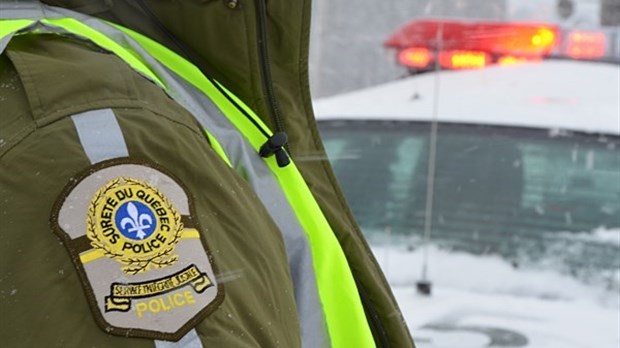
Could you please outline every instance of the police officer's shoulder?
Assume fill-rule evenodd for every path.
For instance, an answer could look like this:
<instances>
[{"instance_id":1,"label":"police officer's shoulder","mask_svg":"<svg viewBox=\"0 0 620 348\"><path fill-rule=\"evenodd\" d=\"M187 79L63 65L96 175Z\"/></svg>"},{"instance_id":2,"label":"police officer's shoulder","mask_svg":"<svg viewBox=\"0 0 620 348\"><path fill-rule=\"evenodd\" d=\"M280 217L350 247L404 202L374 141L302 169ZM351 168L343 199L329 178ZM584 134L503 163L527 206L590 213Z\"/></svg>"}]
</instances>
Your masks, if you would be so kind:
<instances>
[{"instance_id":1,"label":"police officer's shoulder","mask_svg":"<svg viewBox=\"0 0 620 348\"><path fill-rule=\"evenodd\" d=\"M117 110L136 109L147 109L152 113L171 119L175 122L193 130L197 134L202 134L193 117L184 109L170 99L162 89L133 70L116 56L86 41L65 36L46 34L20 35L13 38L0 58L0 99L2 99L2 111L0 117L0 156L35 130L46 126L63 118L93 110L108 108Z\"/></svg>"},{"instance_id":2,"label":"police officer's shoulder","mask_svg":"<svg viewBox=\"0 0 620 348\"><path fill-rule=\"evenodd\" d=\"M34 129L34 125L27 98L22 84L17 71L11 61L5 53L0 56L0 103L1 107L0 116L0 156L5 152L22 137L30 132Z\"/></svg>"}]
</instances>

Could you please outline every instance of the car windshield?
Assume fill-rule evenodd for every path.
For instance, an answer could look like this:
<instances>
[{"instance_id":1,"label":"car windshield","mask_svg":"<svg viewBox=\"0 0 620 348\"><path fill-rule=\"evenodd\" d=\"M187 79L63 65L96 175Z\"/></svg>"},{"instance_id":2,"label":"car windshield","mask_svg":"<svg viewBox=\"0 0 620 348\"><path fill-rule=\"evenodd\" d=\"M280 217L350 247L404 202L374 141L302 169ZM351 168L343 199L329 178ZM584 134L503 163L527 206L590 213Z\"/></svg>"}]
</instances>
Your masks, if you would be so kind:
<instances>
[{"instance_id":1,"label":"car windshield","mask_svg":"<svg viewBox=\"0 0 620 348\"><path fill-rule=\"evenodd\" d=\"M433 190L432 213L430 217L432 241L445 247L480 254L499 254L513 261L531 261L543 256L549 247L564 239L599 228L620 228L620 158L618 154L620 139L616 136L574 133L548 130L441 123L438 127ZM427 205L430 124L425 122L385 121L360 121L320 121L321 134L334 170L352 210L362 228L371 240L378 242L389 232L396 238L423 236ZM620 258L614 245L594 240L582 241L589 255L577 254L572 262L579 262L580 268L613 269L620 263Z\"/></svg>"}]
</instances>

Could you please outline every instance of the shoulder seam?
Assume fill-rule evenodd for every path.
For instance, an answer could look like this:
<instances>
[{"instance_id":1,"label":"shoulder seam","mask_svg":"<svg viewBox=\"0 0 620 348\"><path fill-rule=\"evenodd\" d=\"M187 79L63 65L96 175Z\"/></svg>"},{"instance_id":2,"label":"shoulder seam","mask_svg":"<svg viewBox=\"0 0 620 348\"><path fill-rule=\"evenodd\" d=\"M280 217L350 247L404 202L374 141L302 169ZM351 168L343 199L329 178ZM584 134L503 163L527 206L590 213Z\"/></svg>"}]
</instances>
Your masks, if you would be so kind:
<instances>
[{"instance_id":1,"label":"shoulder seam","mask_svg":"<svg viewBox=\"0 0 620 348\"><path fill-rule=\"evenodd\" d=\"M32 123L28 126L24 127L8 140L0 141L0 159L13 148L19 144L23 140L31 134L36 131L37 127Z\"/></svg>"},{"instance_id":2,"label":"shoulder seam","mask_svg":"<svg viewBox=\"0 0 620 348\"><path fill-rule=\"evenodd\" d=\"M130 99L110 99L106 100L102 100L92 103L74 105L68 108L57 110L37 120L29 126L23 128L16 134L5 142L0 142L0 159L13 148L37 130L44 128L54 123L76 114L83 112L100 109L111 109L114 111L120 109L143 109L176 124L184 127L196 135L202 137L208 142L209 141L205 133L200 131L201 127L197 123L193 126L162 113L143 101ZM194 116L190 114L191 118L195 120Z\"/></svg>"}]
</instances>

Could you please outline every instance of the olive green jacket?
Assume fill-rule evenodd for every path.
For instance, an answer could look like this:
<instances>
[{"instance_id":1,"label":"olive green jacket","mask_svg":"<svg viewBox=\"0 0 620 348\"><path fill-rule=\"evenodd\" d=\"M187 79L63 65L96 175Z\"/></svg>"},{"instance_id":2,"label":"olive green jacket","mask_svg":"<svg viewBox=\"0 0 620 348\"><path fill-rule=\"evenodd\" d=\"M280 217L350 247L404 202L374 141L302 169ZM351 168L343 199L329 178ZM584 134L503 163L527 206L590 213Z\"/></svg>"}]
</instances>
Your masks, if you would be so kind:
<instances>
[{"instance_id":1,"label":"olive green jacket","mask_svg":"<svg viewBox=\"0 0 620 348\"><path fill-rule=\"evenodd\" d=\"M54 233L39 234L50 229L50 215L68 183L91 165L79 146L78 136L67 117L90 109L111 108L118 119L131 156L166 168L193 193L196 209L205 212L198 217L199 223L222 233L209 233L207 243L219 272L236 280L225 284L225 297L217 309L195 328L201 338L209 346L295 346L299 344L299 325L295 310L282 237L245 181L218 159L192 116L115 57L67 38L43 35L35 39L27 36L14 39L0 59L0 249L0 299L3 313L13 313L0 332L0 337L11 346L152 346L152 341L122 338L106 334L96 326L83 299L78 280L68 255ZM310 1L261 1L157 0L137 1L77 0L45 2L109 20L150 36L194 63L205 73L221 82L253 109L271 129L286 131L289 137L288 150L304 176L340 242L352 269L377 346L404 347L414 346L397 305L384 278L348 208L327 161L312 114L307 71ZM232 189L242 194L231 196L225 193ZM241 212L230 207L253 207ZM256 235L245 231L262 231Z\"/></svg>"}]
</instances>

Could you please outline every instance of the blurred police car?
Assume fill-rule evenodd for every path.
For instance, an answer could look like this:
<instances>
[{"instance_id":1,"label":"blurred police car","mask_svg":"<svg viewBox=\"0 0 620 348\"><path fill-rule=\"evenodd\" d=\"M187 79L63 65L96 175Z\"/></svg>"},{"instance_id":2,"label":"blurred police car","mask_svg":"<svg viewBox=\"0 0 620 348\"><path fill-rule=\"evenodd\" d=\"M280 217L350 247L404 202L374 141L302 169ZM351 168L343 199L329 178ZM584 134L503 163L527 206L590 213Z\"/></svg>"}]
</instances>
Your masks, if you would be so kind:
<instances>
[{"instance_id":1,"label":"blurred police car","mask_svg":"<svg viewBox=\"0 0 620 348\"><path fill-rule=\"evenodd\" d=\"M617 48L607 39L616 33L568 31L553 26L534 24L467 23L433 20L412 22L390 38L385 45L396 48L398 60L414 76L380 86L317 101L314 105L325 147L352 211L373 245L392 283L412 289L422 263L431 270L440 268L435 298L416 298L404 287L395 291L420 347L617 347L619 342L620 236L620 70L611 51ZM430 252L443 261L434 263L418 248L426 242Z\"/></svg>"}]
</instances>

